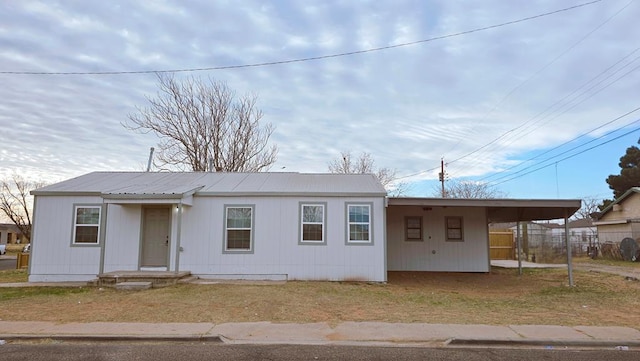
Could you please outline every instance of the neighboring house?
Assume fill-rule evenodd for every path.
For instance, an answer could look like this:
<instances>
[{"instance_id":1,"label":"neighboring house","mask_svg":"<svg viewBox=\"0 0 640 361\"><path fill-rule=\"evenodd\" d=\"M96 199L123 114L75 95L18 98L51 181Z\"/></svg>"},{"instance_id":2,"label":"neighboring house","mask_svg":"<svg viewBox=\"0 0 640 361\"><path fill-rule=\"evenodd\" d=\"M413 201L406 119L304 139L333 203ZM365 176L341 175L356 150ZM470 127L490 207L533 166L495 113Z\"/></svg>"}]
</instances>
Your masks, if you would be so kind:
<instances>
[{"instance_id":1,"label":"neighboring house","mask_svg":"<svg viewBox=\"0 0 640 361\"><path fill-rule=\"evenodd\" d=\"M387 281L387 271L439 271L486 272L490 270L488 232L488 222L560 218L574 213L580 206L580 200L478 200L427 198L387 198L383 186L371 175L276 173L178 173L94 172L33 191L35 202L29 281L89 281L102 272L147 270L188 271L201 278L294 280L332 280Z\"/></svg>"},{"instance_id":2,"label":"neighboring house","mask_svg":"<svg viewBox=\"0 0 640 361\"><path fill-rule=\"evenodd\" d=\"M2 223L0 226L0 244L9 244L22 243L26 238L22 234L16 225L11 223Z\"/></svg>"},{"instance_id":3,"label":"neighboring house","mask_svg":"<svg viewBox=\"0 0 640 361\"><path fill-rule=\"evenodd\" d=\"M629 237L638 240L640 237L640 187L633 187L597 214L597 218L594 224L597 228L599 243L619 243L625 238Z\"/></svg>"}]
</instances>

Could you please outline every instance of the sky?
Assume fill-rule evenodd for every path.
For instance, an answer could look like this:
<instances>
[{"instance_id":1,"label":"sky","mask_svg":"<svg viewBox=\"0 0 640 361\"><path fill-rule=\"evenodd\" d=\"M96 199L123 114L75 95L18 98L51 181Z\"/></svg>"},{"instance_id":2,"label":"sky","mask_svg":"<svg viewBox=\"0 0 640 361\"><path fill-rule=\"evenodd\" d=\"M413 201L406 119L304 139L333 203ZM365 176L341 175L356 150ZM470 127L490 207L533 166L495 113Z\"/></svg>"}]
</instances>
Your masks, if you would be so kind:
<instances>
[{"instance_id":1,"label":"sky","mask_svg":"<svg viewBox=\"0 0 640 361\"><path fill-rule=\"evenodd\" d=\"M327 173L328 163L345 151L370 154L377 167L395 170L398 182L403 182L406 196L429 197L438 195L441 159L445 163L446 182L483 182L509 198L536 199L603 199L613 197L605 178L620 171L618 161L628 147L636 145L640 136L640 25L640 0L517 0L439 1L415 0L133 1L22 1L0 0L0 179L16 175L52 183L94 171L145 171L150 149L160 141L155 135L135 133L122 125L157 93L157 72L167 72L179 79L190 77L214 78L230 86L238 95L255 94L265 122L275 127L270 143L278 146L278 159L270 171Z\"/></svg>"}]
</instances>

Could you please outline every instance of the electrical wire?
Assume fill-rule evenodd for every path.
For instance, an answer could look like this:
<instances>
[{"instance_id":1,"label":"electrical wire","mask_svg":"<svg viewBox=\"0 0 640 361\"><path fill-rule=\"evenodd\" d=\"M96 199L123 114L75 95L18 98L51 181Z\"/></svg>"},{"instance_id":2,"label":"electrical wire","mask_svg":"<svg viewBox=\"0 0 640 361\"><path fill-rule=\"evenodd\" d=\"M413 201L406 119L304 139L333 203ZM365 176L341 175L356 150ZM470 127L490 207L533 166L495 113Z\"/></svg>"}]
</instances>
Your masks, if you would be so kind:
<instances>
[{"instance_id":1,"label":"electrical wire","mask_svg":"<svg viewBox=\"0 0 640 361\"><path fill-rule=\"evenodd\" d=\"M603 0L592 1L524 18L479 28L405 43L386 46L348 52L303 58L248 64L243 64L213 67L187 68L160 70L117 71L77 72L48 72L26 71L0 71L0 74L11 75L119 75L134 74L167 73L192 72L237 69L270 66L313 61L375 52L403 47L435 41L474 33L502 27L536 19L568 11L587 6L603 1Z\"/></svg>"}]
</instances>

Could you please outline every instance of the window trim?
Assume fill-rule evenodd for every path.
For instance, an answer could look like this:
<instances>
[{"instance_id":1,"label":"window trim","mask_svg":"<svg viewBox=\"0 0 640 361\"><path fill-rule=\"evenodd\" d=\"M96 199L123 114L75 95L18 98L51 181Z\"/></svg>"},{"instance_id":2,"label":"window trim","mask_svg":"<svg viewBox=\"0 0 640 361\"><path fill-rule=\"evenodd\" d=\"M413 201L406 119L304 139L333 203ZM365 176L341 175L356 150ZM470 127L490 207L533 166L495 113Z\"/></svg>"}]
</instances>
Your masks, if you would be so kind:
<instances>
[{"instance_id":1,"label":"window trim","mask_svg":"<svg viewBox=\"0 0 640 361\"><path fill-rule=\"evenodd\" d=\"M346 232L345 237L345 245L374 245L373 222L373 202L355 202L353 203L345 203L345 228ZM349 209L353 206L364 206L368 207L369 211L369 219L367 223L368 227L369 240L350 240L350 226L353 224L366 224L362 222L350 222L349 215Z\"/></svg>"},{"instance_id":2,"label":"window trim","mask_svg":"<svg viewBox=\"0 0 640 361\"><path fill-rule=\"evenodd\" d=\"M222 250L223 254L254 254L254 244L255 222L255 204L225 204L223 212L223 235ZM227 224L228 210L231 208L247 208L251 209L251 226L249 229L250 232L249 249L228 249L228 231ZM248 229L246 228L230 228L233 229Z\"/></svg>"},{"instance_id":3,"label":"window trim","mask_svg":"<svg viewBox=\"0 0 640 361\"><path fill-rule=\"evenodd\" d=\"M405 222L404 226L405 230L405 241L408 242L423 242L424 240L423 234L424 235L423 227L424 229L423 218L422 216L405 216ZM419 228L410 228L413 229L418 229L419 231L419 237L417 238L410 238L409 235L409 220L412 219L417 219L419 223Z\"/></svg>"},{"instance_id":4,"label":"window trim","mask_svg":"<svg viewBox=\"0 0 640 361\"><path fill-rule=\"evenodd\" d=\"M445 236L447 242L464 242L464 220L462 216L446 216L445 219ZM459 237L450 237L450 230L459 230ZM459 227L449 227L450 220L455 221L453 220L458 220Z\"/></svg>"},{"instance_id":5,"label":"window trim","mask_svg":"<svg viewBox=\"0 0 640 361\"><path fill-rule=\"evenodd\" d=\"M298 209L299 213L298 222L299 227L298 236L298 245L327 245L327 202L299 202L299 206ZM316 222L304 222L303 218L304 214L303 210L305 206L321 206L323 211L322 218L322 241L308 240L303 240L304 232L304 224L320 224Z\"/></svg>"},{"instance_id":6,"label":"window trim","mask_svg":"<svg viewBox=\"0 0 640 361\"><path fill-rule=\"evenodd\" d=\"M103 227L103 205L98 203L85 204L77 203L78 204L73 204L71 221L72 225L71 236L71 246L76 247L101 247L101 234ZM89 208L98 209L99 212L98 217L98 224L88 224L84 225L80 224L77 224L77 213L79 208ZM93 227L97 226L98 227L97 231L96 242L76 242L76 237L77 227L89 227L89 226Z\"/></svg>"}]
</instances>

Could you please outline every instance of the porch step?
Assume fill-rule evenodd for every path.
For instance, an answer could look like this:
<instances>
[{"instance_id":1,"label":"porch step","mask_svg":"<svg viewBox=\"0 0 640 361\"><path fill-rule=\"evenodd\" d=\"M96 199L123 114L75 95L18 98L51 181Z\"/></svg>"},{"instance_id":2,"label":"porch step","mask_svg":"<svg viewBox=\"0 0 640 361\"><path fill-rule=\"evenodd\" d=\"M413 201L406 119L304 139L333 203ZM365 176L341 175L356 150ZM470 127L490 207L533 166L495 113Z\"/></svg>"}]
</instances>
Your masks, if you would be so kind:
<instances>
[{"instance_id":1,"label":"porch step","mask_svg":"<svg viewBox=\"0 0 640 361\"><path fill-rule=\"evenodd\" d=\"M179 280L192 276L189 271L176 272L166 271L116 271L112 272L109 272L98 275L97 286L102 287L117 287L117 285L124 283L132 283L149 282L153 288L175 285Z\"/></svg>"},{"instance_id":2,"label":"porch step","mask_svg":"<svg viewBox=\"0 0 640 361\"><path fill-rule=\"evenodd\" d=\"M120 282L115 285L116 290L141 290L148 289L152 288L152 282Z\"/></svg>"}]
</instances>

